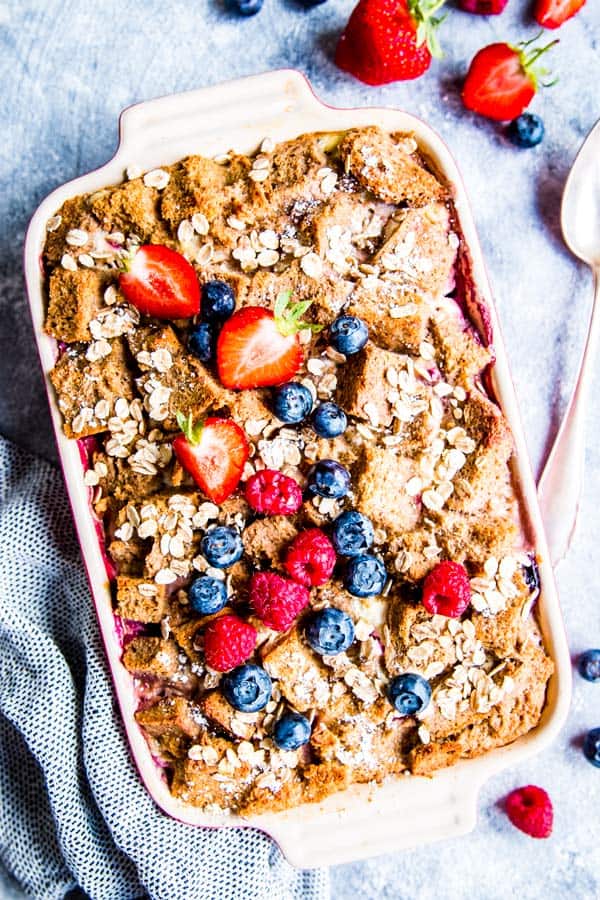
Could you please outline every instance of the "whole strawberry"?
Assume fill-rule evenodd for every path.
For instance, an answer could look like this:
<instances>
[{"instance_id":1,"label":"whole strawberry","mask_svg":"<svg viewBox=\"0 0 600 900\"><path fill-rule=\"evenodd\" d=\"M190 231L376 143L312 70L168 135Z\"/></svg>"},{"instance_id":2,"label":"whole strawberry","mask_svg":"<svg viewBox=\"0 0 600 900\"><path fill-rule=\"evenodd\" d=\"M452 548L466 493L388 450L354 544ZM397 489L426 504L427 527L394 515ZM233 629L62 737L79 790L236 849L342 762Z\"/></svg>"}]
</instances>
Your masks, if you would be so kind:
<instances>
[{"instance_id":1,"label":"whole strawberry","mask_svg":"<svg viewBox=\"0 0 600 900\"><path fill-rule=\"evenodd\" d=\"M432 56L439 58L442 54L435 31L443 19L435 16L446 0L361 0L353 11L337 45L335 59L337 65L367 84L378 85L401 80L410 80L420 76L430 67Z\"/></svg>"},{"instance_id":2,"label":"whole strawberry","mask_svg":"<svg viewBox=\"0 0 600 900\"><path fill-rule=\"evenodd\" d=\"M504 43L495 43L481 49L472 60L465 81L462 94L463 103L469 109L489 118L500 121L507 121L515 119L525 110L533 98L539 86L549 86L555 82L545 83L539 80L548 74L547 70L533 68L540 56L557 43L556 40L543 47L532 47L532 40L515 46Z\"/></svg>"}]
</instances>

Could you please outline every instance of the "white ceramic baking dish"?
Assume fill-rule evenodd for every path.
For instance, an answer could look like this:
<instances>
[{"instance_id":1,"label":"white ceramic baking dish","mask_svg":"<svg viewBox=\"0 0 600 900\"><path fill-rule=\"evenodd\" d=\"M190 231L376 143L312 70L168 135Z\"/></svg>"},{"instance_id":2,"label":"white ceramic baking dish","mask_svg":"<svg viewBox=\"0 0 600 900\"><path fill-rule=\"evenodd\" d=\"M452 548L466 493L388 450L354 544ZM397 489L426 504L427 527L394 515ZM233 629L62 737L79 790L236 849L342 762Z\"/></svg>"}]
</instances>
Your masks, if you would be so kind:
<instances>
[{"instance_id":1,"label":"white ceramic baking dish","mask_svg":"<svg viewBox=\"0 0 600 900\"><path fill-rule=\"evenodd\" d=\"M25 267L30 306L60 455L78 534L118 699L135 762L150 794L166 814L192 825L241 825L257 827L271 834L292 864L304 867L337 864L469 832L475 826L477 794L484 781L497 772L541 751L553 741L565 718L569 704L571 668L560 610L517 405L483 260L461 177L449 150L435 132L416 117L393 108L334 109L317 100L304 76L293 70L282 70L143 103L125 110L120 117L120 142L114 158L101 168L60 187L44 200L32 219L26 238ZM247 819L211 817L173 798L134 718L136 700L131 677L120 662L121 647L115 624L104 562L83 479L83 468L77 443L64 437L57 402L48 378L57 354L55 341L43 333L45 306L41 253L46 235L46 222L68 198L120 182L127 165L138 164L145 171L195 153L211 156L232 149L253 153L266 135L280 141L310 131L333 131L374 123L388 130L413 132L440 174L451 184L462 232L472 255L473 283L489 319L497 360L493 376L494 388L512 428L516 445L515 474L522 496L524 513L541 560L540 621L547 649L557 667L549 685L547 704L540 725L525 737L504 748L438 773L434 778L400 777L379 787L365 785L289 811Z\"/></svg>"}]
</instances>

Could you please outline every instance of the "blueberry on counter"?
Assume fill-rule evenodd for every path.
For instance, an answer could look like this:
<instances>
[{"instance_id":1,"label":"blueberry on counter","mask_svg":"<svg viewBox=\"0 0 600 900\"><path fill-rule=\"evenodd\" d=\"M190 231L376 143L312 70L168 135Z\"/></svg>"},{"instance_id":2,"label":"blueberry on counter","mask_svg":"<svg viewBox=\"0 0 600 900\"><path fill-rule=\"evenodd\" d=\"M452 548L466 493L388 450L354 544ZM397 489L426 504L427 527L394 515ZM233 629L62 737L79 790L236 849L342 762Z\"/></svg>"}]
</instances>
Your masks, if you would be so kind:
<instances>
[{"instance_id":1,"label":"blueberry on counter","mask_svg":"<svg viewBox=\"0 0 600 900\"><path fill-rule=\"evenodd\" d=\"M201 316L204 321L217 321L221 323L230 317L234 312L236 303L233 291L229 284L223 281L216 280L212 280L202 284L201 295Z\"/></svg>"},{"instance_id":2,"label":"blueberry on counter","mask_svg":"<svg viewBox=\"0 0 600 900\"><path fill-rule=\"evenodd\" d=\"M368 329L363 320L358 317L350 315L343 315L335 319L331 326L329 332L329 340L334 349L347 356L352 355L358 352L364 347L368 340Z\"/></svg>"},{"instance_id":3,"label":"blueberry on counter","mask_svg":"<svg viewBox=\"0 0 600 900\"><path fill-rule=\"evenodd\" d=\"M324 655L335 655L349 649L354 639L354 625L349 615L341 610L334 607L328 607L314 613L308 622L306 629L306 637L309 644L317 653Z\"/></svg>"},{"instance_id":4,"label":"blueberry on counter","mask_svg":"<svg viewBox=\"0 0 600 900\"><path fill-rule=\"evenodd\" d=\"M583 653L579 658L577 662L578 671L583 678L590 682L595 682L600 681L600 649L592 649Z\"/></svg>"},{"instance_id":5,"label":"blueberry on counter","mask_svg":"<svg viewBox=\"0 0 600 900\"><path fill-rule=\"evenodd\" d=\"M262 667L252 664L245 664L234 669L223 677L221 684L223 694L228 702L238 711L252 713L263 709L271 699L272 683L268 674Z\"/></svg>"},{"instance_id":6,"label":"blueberry on counter","mask_svg":"<svg viewBox=\"0 0 600 900\"><path fill-rule=\"evenodd\" d=\"M377 557L366 554L362 554L352 557L348 563L344 575L344 585L347 591L357 597L365 597L374 596L381 593L387 580L387 573L383 561Z\"/></svg>"},{"instance_id":7,"label":"blueberry on counter","mask_svg":"<svg viewBox=\"0 0 600 900\"><path fill-rule=\"evenodd\" d=\"M297 424L303 421L309 414L312 408L313 400L310 390L304 385L299 382L291 381L279 387L275 391L273 401L273 410L276 416L283 422L287 424Z\"/></svg>"},{"instance_id":8,"label":"blueberry on counter","mask_svg":"<svg viewBox=\"0 0 600 900\"><path fill-rule=\"evenodd\" d=\"M532 113L525 112L509 123L507 130L507 135L510 141L516 146L522 148L531 148L538 145L543 139L545 130L542 119L538 116Z\"/></svg>"},{"instance_id":9,"label":"blueberry on counter","mask_svg":"<svg viewBox=\"0 0 600 900\"><path fill-rule=\"evenodd\" d=\"M325 459L314 464L307 473L308 487L309 493L333 499L339 499L345 496L349 491L351 482L350 475L347 469L335 460Z\"/></svg>"},{"instance_id":10,"label":"blueberry on counter","mask_svg":"<svg viewBox=\"0 0 600 900\"><path fill-rule=\"evenodd\" d=\"M243 16L248 17L257 14L262 8L264 0L229 0L229 4L231 8Z\"/></svg>"},{"instance_id":11,"label":"blueberry on counter","mask_svg":"<svg viewBox=\"0 0 600 900\"><path fill-rule=\"evenodd\" d=\"M327 439L334 438L343 434L347 427L347 418L345 412L336 404L330 401L320 403L314 411L312 417L312 424L315 431L319 436Z\"/></svg>"},{"instance_id":12,"label":"blueberry on counter","mask_svg":"<svg viewBox=\"0 0 600 900\"><path fill-rule=\"evenodd\" d=\"M388 697L398 712L403 716L409 716L417 714L427 707L431 699L432 691L429 682L419 674L413 673L404 673L392 679L388 686Z\"/></svg>"},{"instance_id":13,"label":"blueberry on counter","mask_svg":"<svg viewBox=\"0 0 600 900\"><path fill-rule=\"evenodd\" d=\"M207 362L214 358L216 339L216 333L213 325L209 322L202 321L193 326L188 338L188 346L191 352L199 359L203 362Z\"/></svg>"},{"instance_id":14,"label":"blueberry on counter","mask_svg":"<svg viewBox=\"0 0 600 900\"><path fill-rule=\"evenodd\" d=\"M304 716L296 712L290 711L286 711L278 718L273 727L273 740L275 744L279 749L287 751L293 751L304 745L309 741L311 733L311 726L309 720Z\"/></svg>"},{"instance_id":15,"label":"blueberry on counter","mask_svg":"<svg viewBox=\"0 0 600 900\"><path fill-rule=\"evenodd\" d=\"M188 589L188 597L189 603L193 610L202 615L211 615L221 610L227 604L227 589L224 581L218 579L202 573L193 580Z\"/></svg>"},{"instance_id":16,"label":"blueberry on counter","mask_svg":"<svg viewBox=\"0 0 600 900\"><path fill-rule=\"evenodd\" d=\"M583 752L587 760L595 766L600 768L600 727L591 730L586 734L583 745Z\"/></svg>"},{"instance_id":17,"label":"blueberry on counter","mask_svg":"<svg viewBox=\"0 0 600 900\"><path fill-rule=\"evenodd\" d=\"M332 542L337 552L341 555L351 557L364 553L370 548L374 541L374 530L370 519L356 510L348 510L340 514L333 523L332 536Z\"/></svg>"},{"instance_id":18,"label":"blueberry on counter","mask_svg":"<svg viewBox=\"0 0 600 900\"><path fill-rule=\"evenodd\" d=\"M211 566L218 568L225 568L232 565L240 559L243 554L243 545L241 536L237 529L227 526L217 526L205 534L201 542L201 552Z\"/></svg>"}]
</instances>

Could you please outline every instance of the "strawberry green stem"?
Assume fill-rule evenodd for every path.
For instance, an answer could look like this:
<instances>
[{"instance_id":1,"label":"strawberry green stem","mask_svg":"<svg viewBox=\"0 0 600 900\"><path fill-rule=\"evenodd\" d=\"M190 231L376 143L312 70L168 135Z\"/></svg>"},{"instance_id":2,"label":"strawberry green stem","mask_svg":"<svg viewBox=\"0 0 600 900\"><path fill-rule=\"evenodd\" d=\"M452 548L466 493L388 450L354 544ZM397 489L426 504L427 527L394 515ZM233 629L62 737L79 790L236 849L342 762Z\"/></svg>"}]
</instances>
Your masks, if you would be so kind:
<instances>
[{"instance_id":1,"label":"strawberry green stem","mask_svg":"<svg viewBox=\"0 0 600 900\"><path fill-rule=\"evenodd\" d=\"M437 30L447 16L436 17L436 13L444 4L446 0L408 0L408 9L416 26L416 43L418 48L425 43L432 57L441 58L443 54L437 35Z\"/></svg>"},{"instance_id":2,"label":"strawberry green stem","mask_svg":"<svg viewBox=\"0 0 600 900\"><path fill-rule=\"evenodd\" d=\"M194 424L191 412L187 417L182 413L178 411L176 414L177 423L183 433L191 445L195 446L200 442L204 425L204 420L200 420Z\"/></svg>"},{"instance_id":3,"label":"strawberry green stem","mask_svg":"<svg viewBox=\"0 0 600 900\"><path fill-rule=\"evenodd\" d=\"M513 50L518 54L521 66L532 82L533 86L537 90L539 86L548 87L553 86L558 81L558 77L548 82L540 80L551 74L550 70L543 68L539 68L535 69L534 67L539 58L554 46L560 42L558 38L541 47L532 48L530 53L526 51L532 44L540 38L543 32L540 33L528 41L522 42L516 46L510 45Z\"/></svg>"},{"instance_id":4,"label":"strawberry green stem","mask_svg":"<svg viewBox=\"0 0 600 900\"><path fill-rule=\"evenodd\" d=\"M279 332L284 336L289 336L294 335L302 330L309 330L316 334L323 329L322 325L305 322L301 318L312 304L312 301L308 300L291 303L292 291L286 291L280 293L277 298L274 309L274 316L276 325Z\"/></svg>"}]
</instances>

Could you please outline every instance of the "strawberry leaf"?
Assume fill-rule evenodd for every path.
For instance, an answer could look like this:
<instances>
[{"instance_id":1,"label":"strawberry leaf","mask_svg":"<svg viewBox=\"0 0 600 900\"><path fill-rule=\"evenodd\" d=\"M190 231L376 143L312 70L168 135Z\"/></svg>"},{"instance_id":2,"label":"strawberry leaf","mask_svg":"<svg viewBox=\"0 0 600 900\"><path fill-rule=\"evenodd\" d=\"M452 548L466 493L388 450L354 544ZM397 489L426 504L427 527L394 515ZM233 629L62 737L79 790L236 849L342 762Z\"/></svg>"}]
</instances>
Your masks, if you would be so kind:
<instances>
[{"instance_id":1,"label":"strawberry leaf","mask_svg":"<svg viewBox=\"0 0 600 900\"><path fill-rule=\"evenodd\" d=\"M292 291L280 292L276 300L274 308L274 316L276 325L279 332L284 336L290 336L295 334L302 330L309 330L314 333L318 333L323 329L323 325L310 323L302 321L301 317L305 314L311 305L313 301L307 300L291 303Z\"/></svg>"},{"instance_id":2,"label":"strawberry leaf","mask_svg":"<svg viewBox=\"0 0 600 900\"><path fill-rule=\"evenodd\" d=\"M176 422L188 441L192 446L196 446L200 442L204 425L204 420L199 420L195 425L193 421L192 415L190 412L187 417L179 411L176 414Z\"/></svg>"},{"instance_id":3,"label":"strawberry leaf","mask_svg":"<svg viewBox=\"0 0 600 900\"><path fill-rule=\"evenodd\" d=\"M554 85L558 82L558 76L550 81L543 81L547 76L551 75L551 71L545 68L535 67L537 60L546 52L559 43L559 39L555 39L546 45L541 47L532 47L531 45L540 38L543 33L542 31L533 38L511 47L519 56L519 60L523 69L530 79L536 91L540 85L544 87L550 87Z\"/></svg>"},{"instance_id":4,"label":"strawberry leaf","mask_svg":"<svg viewBox=\"0 0 600 900\"><path fill-rule=\"evenodd\" d=\"M408 9L416 26L416 47L426 45L432 57L441 58L443 54L436 31L445 19L446 15L439 17L434 15L444 4L446 0L408 0Z\"/></svg>"}]
</instances>

